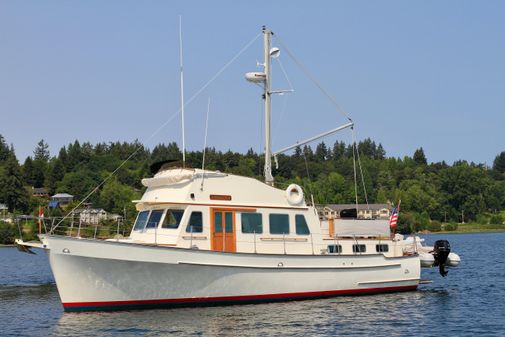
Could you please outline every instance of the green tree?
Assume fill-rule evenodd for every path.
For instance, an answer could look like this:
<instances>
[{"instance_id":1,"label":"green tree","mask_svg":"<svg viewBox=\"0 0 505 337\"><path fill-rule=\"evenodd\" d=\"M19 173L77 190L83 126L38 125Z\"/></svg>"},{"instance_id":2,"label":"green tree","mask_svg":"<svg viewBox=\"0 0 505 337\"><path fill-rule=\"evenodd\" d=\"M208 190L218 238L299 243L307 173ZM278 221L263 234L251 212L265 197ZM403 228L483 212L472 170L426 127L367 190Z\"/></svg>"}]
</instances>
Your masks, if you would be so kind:
<instances>
[{"instance_id":1,"label":"green tree","mask_svg":"<svg viewBox=\"0 0 505 337\"><path fill-rule=\"evenodd\" d=\"M500 174L501 174L505 173L505 151L502 152L496 156L493 162L493 170Z\"/></svg>"},{"instance_id":2,"label":"green tree","mask_svg":"<svg viewBox=\"0 0 505 337\"><path fill-rule=\"evenodd\" d=\"M132 200L140 198L139 197L138 193L134 191L131 187L121 184L115 180L111 179L104 186L100 194L99 202L102 208L110 212L122 215L125 209L126 209L127 214L133 215L136 211L135 206L132 202Z\"/></svg>"},{"instance_id":3,"label":"green tree","mask_svg":"<svg viewBox=\"0 0 505 337\"><path fill-rule=\"evenodd\" d=\"M35 170L32 158L29 155L25 160L25 161L22 168L24 182L29 186L35 186L36 181Z\"/></svg>"},{"instance_id":4,"label":"green tree","mask_svg":"<svg viewBox=\"0 0 505 337\"><path fill-rule=\"evenodd\" d=\"M34 160L37 161L41 161L47 163L50 157L49 148L48 144L42 139L37 143L37 145L34 151Z\"/></svg>"},{"instance_id":5,"label":"green tree","mask_svg":"<svg viewBox=\"0 0 505 337\"><path fill-rule=\"evenodd\" d=\"M422 147L421 147L415 151L413 157L414 162L419 165L427 165L427 160Z\"/></svg>"},{"instance_id":6,"label":"green tree","mask_svg":"<svg viewBox=\"0 0 505 337\"><path fill-rule=\"evenodd\" d=\"M59 159L55 159L50 163L49 167L49 171L47 177L47 186L50 194L54 194L56 191L58 182L62 180L64 178L65 174L65 168L61 160Z\"/></svg>"},{"instance_id":7,"label":"green tree","mask_svg":"<svg viewBox=\"0 0 505 337\"><path fill-rule=\"evenodd\" d=\"M7 160L10 154L10 150L9 147L4 138L1 134L0 136L0 165Z\"/></svg>"},{"instance_id":8,"label":"green tree","mask_svg":"<svg viewBox=\"0 0 505 337\"><path fill-rule=\"evenodd\" d=\"M8 158L3 169L0 173L0 202L5 203L11 213L15 210L26 211L29 204L29 195L23 184L22 174L21 169L13 151Z\"/></svg>"}]
</instances>

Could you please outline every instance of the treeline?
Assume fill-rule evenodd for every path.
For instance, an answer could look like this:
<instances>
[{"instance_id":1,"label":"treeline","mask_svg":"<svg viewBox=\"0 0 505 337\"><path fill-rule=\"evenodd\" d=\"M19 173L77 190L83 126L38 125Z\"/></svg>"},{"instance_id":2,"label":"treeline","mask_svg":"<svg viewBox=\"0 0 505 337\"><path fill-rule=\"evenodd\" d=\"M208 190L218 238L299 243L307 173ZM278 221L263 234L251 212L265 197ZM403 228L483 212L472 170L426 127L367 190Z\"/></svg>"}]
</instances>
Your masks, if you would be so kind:
<instances>
[{"instance_id":1,"label":"treeline","mask_svg":"<svg viewBox=\"0 0 505 337\"><path fill-rule=\"evenodd\" d=\"M490 215L495 214L494 222L503 221L497 212L505 208L505 151L497 155L491 167L462 160L451 165L445 162L428 163L422 148L418 149L411 157L397 158L387 157L384 148L368 138L358 144L359 153L354 152L351 145L339 141L331 146L321 143L314 147L306 146L296 149L292 155L278 155L278 168L273 169L277 187L282 188L293 182L301 185L309 196L313 195L315 204L353 203L355 199L355 176L354 159L360 159L363 175L362 180L360 168L356 165L359 203L366 203L364 189L369 203L396 202L401 199L402 212L399 223L415 230L426 228L432 221L445 222L456 222L489 219ZM140 197L144 188L140 182L142 178L150 176L149 166L155 162L170 159L182 159L182 154L176 143L161 144L150 150L137 141L93 144L76 141L60 149L56 155L50 155L48 146L42 139L37 145L33 153L20 164L11 145L0 135L0 203L6 204L10 212L36 214L39 205L47 205L47 199L32 197L32 187L45 187L50 194L62 192L74 195L79 201L100 185L90 197L88 201L110 212L122 214L126 208L129 218L134 215L135 209L131 201ZM262 179L264 158L251 149L244 154L230 151L224 152L208 147L205 160L206 169L217 170ZM187 164L192 167L202 167L202 151L192 151L186 154ZM113 172L113 177L101 185L99 184Z\"/></svg>"}]
</instances>

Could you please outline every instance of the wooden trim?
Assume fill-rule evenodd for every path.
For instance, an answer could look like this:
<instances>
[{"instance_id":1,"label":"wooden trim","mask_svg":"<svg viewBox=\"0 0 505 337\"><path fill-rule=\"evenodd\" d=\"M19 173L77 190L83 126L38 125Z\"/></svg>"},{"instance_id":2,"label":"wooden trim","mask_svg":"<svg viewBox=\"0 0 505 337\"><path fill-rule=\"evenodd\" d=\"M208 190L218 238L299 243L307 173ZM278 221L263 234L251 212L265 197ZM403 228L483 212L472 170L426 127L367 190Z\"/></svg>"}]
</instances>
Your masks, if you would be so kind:
<instances>
[{"instance_id":1,"label":"wooden trim","mask_svg":"<svg viewBox=\"0 0 505 337\"><path fill-rule=\"evenodd\" d=\"M182 239L189 240L206 240L208 239L207 236L189 236L185 235L187 236L182 236Z\"/></svg>"},{"instance_id":2,"label":"wooden trim","mask_svg":"<svg viewBox=\"0 0 505 337\"><path fill-rule=\"evenodd\" d=\"M209 200L215 200L230 201L232 200L232 196L230 195L224 195L210 194L209 198L211 199Z\"/></svg>"},{"instance_id":3,"label":"wooden trim","mask_svg":"<svg viewBox=\"0 0 505 337\"><path fill-rule=\"evenodd\" d=\"M194 206L201 206L218 207L231 208L235 209L239 208L244 209L251 209L251 208L255 209L259 208L274 209L290 209L294 210L307 211L309 207L300 207L280 206L276 206L254 205L248 205L226 204L220 204L202 203L198 203L166 202L146 202L138 201L141 203L152 205L164 205L166 204Z\"/></svg>"},{"instance_id":4,"label":"wooden trim","mask_svg":"<svg viewBox=\"0 0 505 337\"><path fill-rule=\"evenodd\" d=\"M309 240L306 238L287 238L269 237L261 237L260 240L263 241L278 241L297 242L306 242Z\"/></svg>"},{"instance_id":5,"label":"wooden trim","mask_svg":"<svg viewBox=\"0 0 505 337\"><path fill-rule=\"evenodd\" d=\"M329 230L329 234L330 238L333 238L335 234L335 225L334 220L333 218L329 218L328 221Z\"/></svg>"}]
</instances>

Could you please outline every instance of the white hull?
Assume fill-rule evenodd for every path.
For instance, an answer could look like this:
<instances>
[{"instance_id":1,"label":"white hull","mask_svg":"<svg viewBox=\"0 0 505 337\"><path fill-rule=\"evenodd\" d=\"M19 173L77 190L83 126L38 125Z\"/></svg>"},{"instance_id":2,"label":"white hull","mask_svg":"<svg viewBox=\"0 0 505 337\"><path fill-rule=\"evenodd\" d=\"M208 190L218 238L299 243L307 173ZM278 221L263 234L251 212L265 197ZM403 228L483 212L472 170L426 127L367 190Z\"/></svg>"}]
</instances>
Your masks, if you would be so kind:
<instances>
[{"instance_id":1,"label":"white hull","mask_svg":"<svg viewBox=\"0 0 505 337\"><path fill-rule=\"evenodd\" d=\"M48 236L42 239L48 247L49 259L65 311L122 309L131 308L149 308L157 306L192 305L206 305L241 302L267 301L324 297L340 295L412 290L420 283L420 262L418 256L387 258L381 254L344 256L332 255L291 255L227 253L104 241Z\"/></svg>"}]
</instances>

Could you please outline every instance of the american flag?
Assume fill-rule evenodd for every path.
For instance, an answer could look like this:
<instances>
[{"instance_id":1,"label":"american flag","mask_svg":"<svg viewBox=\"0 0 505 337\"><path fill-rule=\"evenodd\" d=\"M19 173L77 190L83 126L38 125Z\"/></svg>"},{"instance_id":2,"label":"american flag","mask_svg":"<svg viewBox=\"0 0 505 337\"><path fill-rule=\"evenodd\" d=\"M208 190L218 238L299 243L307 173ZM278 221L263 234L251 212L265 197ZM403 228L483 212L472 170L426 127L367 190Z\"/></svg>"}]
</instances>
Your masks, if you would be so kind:
<instances>
[{"instance_id":1,"label":"american flag","mask_svg":"<svg viewBox=\"0 0 505 337\"><path fill-rule=\"evenodd\" d=\"M390 221L389 223L390 227L393 231L396 229L399 212L399 210L400 202L397 207L394 208L390 217Z\"/></svg>"}]
</instances>

